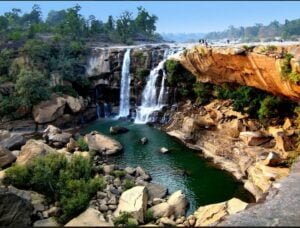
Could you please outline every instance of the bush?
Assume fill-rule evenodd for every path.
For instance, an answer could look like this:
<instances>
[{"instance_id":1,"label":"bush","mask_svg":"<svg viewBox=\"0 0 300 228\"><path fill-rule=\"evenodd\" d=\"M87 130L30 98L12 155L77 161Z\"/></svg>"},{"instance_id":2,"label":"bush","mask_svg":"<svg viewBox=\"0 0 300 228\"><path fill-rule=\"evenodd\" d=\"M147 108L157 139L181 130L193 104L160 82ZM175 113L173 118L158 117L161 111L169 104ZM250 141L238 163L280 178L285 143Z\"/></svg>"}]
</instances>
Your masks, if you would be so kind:
<instances>
[{"instance_id":1,"label":"bush","mask_svg":"<svg viewBox=\"0 0 300 228\"><path fill-rule=\"evenodd\" d=\"M115 218L113 222L114 222L114 226L124 226L126 227L134 225L134 226L137 224L132 221L133 217L130 213L126 212L121 212L119 216Z\"/></svg>"},{"instance_id":2,"label":"bush","mask_svg":"<svg viewBox=\"0 0 300 228\"><path fill-rule=\"evenodd\" d=\"M52 202L59 201L62 206L62 214L59 220L63 223L82 212L88 205L90 199L97 191L105 187L105 183L103 179L99 177L92 178L92 168L91 161L81 156L73 156L71 160L68 162L64 155L53 153L36 159L30 164L24 166L20 165L15 165L7 170L5 174L4 182L6 185L11 184L20 188L31 189L47 196L48 199Z\"/></svg>"},{"instance_id":3,"label":"bush","mask_svg":"<svg viewBox=\"0 0 300 228\"><path fill-rule=\"evenodd\" d=\"M124 182L124 189L127 190L133 188L135 185L134 181L129 179L125 179Z\"/></svg>"},{"instance_id":4,"label":"bush","mask_svg":"<svg viewBox=\"0 0 300 228\"><path fill-rule=\"evenodd\" d=\"M78 97L78 95L77 91L75 91L73 87L68 85L56 85L56 86L52 88L52 91L59 94L64 94L69 95L73 97Z\"/></svg>"},{"instance_id":5,"label":"bush","mask_svg":"<svg viewBox=\"0 0 300 228\"><path fill-rule=\"evenodd\" d=\"M50 95L48 82L44 75L36 70L30 71L23 69L19 74L16 83L16 91L17 95L21 98L24 104L24 105L31 106L36 104L44 100L50 99Z\"/></svg>"},{"instance_id":6,"label":"bush","mask_svg":"<svg viewBox=\"0 0 300 228\"><path fill-rule=\"evenodd\" d=\"M286 54L283 61L281 68L281 72L283 77L285 78L289 77L287 76L292 72L292 68L290 62L293 57L294 56L290 54Z\"/></svg>"},{"instance_id":7,"label":"bush","mask_svg":"<svg viewBox=\"0 0 300 228\"><path fill-rule=\"evenodd\" d=\"M141 68L143 69L138 69L137 72L137 77L140 81L145 82L146 78L149 76L150 72L150 71L151 70L147 69Z\"/></svg>"},{"instance_id":8,"label":"bush","mask_svg":"<svg viewBox=\"0 0 300 228\"><path fill-rule=\"evenodd\" d=\"M205 103L208 102L212 94L211 94L213 90L213 86L211 84L207 83L204 83L198 82L194 84L193 89L194 92L197 97L197 98L201 103Z\"/></svg>"},{"instance_id":9,"label":"bush","mask_svg":"<svg viewBox=\"0 0 300 228\"><path fill-rule=\"evenodd\" d=\"M144 218L145 223L149 223L153 221L154 220L153 209L152 211L149 207L145 213Z\"/></svg>"},{"instance_id":10,"label":"bush","mask_svg":"<svg viewBox=\"0 0 300 228\"><path fill-rule=\"evenodd\" d=\"M83 137L81 137L83 136L79 137L77 141L76 141L80 151L89 151L89 147L87 143L85 142Z\"/></svg>"},{"instance_id":11,"label":"bush","mask_svg":"<svg viewBox=\"0 0 300 228\"><path fill-rule=\"evenodd\" d=\"M22 98L14 96L1 96L0 94L0 116L4 117L4 116L9 118L10 119L17 119L23 116L24 115L20 112L17 111L22 108Z\"/></svg>"},{"instance_id":12,"label":"bush","mask_svg":"<svg viewBox=\"0 0 300 228\"><path fill-rule=\"evenodd\" d=\"M113 176L120 178L125 176L126 175L126 171L122 170L114 170L112 173Z\"/></svg>"}]
</instances>

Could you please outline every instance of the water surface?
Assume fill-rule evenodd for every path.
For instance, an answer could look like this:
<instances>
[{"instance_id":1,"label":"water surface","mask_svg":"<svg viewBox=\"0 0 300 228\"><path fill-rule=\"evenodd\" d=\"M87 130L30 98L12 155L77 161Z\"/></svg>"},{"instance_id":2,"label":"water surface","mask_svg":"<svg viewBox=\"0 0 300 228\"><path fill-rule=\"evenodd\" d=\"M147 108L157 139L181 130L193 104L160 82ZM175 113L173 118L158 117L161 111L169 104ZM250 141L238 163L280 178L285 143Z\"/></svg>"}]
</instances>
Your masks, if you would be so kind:
<instances>
[{"instance_id":1,"label":"water surface","mask_svg":"<svg viewBox=\"0 0 300 228\"><path fill-rule=\"evenodd\" d=\"M200 156L194 151L186 147L175 139L169 136L165 133L149 126L134 124L129 122L104 119L93 122L83 129L83 133L87 133L93 130L96 130L104 134L109 135L109 127L119 125L128 128L130 131L124 134L111 136L122 144L124 148L123 152L117 155L108 158L108 162L117 164L122 167L131 166L133 167L140 166L150 173L153 179L152 182L158 183L167 187L171 193L178 190L183 190L187 197L190 204L188 214L192 213L200 206L227 200L234 196L248 202L251 198L248 192L228 173L216 168L210 163ZM163 154L159 152L161 147L165 147L171 150L170 154ZM138 141L143 137L147 137L149 140L148 144L143 145Z\"/></svg>"}]
</instances>

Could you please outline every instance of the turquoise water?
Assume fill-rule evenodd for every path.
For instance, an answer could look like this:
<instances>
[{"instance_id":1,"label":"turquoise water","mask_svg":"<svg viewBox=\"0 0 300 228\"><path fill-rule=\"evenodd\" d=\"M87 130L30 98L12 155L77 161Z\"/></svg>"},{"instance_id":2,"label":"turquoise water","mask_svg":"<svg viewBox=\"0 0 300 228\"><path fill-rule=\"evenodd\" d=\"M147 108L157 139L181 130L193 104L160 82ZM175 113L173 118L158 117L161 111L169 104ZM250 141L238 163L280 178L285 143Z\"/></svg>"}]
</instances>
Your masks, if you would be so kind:
<instances>
[{"instance_id":1,"label":"turquoise water","mask_svg":"<svg viewBox=\"0 0 300 228\"><path fill-rule=\"evenodd\" d=\"M137 125L130 122L110 120L106 119L93 122L83 129L82 133L87 133L91 131L96 130L104 134L109 135L109 130L110 126L119 125L128 128L130 131L124 134L111 136L122 144L124 148L123 152L117 155L108 158L109 162L117 164L122 167L129 166L140 166L151 174L154 182L161 184L167 187L171 193L177 190L183 190L187 197L190 204L188 215L196 210L199 206L224 201L234 197L247 201L251 200L249 193L229 174L216 168L197 154L196 152L186 147L175 139L169 136L163 132L146 125ZM159 152L161 147L166 147L172 151L168 154L163 154ZM149 140L148 144L143 145L138 141L143 137L147 137Z\"/></svg>"}]
</instances>

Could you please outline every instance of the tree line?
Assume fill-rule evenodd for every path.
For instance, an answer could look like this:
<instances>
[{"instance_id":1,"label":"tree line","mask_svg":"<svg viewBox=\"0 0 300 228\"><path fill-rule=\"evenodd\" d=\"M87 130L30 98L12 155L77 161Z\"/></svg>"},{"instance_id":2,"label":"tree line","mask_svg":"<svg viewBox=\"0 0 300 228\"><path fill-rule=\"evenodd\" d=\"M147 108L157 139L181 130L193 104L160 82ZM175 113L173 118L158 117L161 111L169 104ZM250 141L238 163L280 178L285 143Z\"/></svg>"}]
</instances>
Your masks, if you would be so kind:
<instances>
[{"instance_id":1,"label":"tree line","mask_svg":"<svg viewBox=\"0 0 300 228\"><path fill-rule=\"evenodd\" d=\"M214 40L225 39L240 39L245 42L258 41L262 40L269 41L273 40L277 37L281 39L288 40L295 40L295 42L300 35L300 19L292 20L291 21L287 20L282 24L281 24L276 20L267 25L259 24L255 24L254 26L242 27L244 26L239 27L229 26L229 29L219 32L212 32L207 34L205 38Z\"/></svg>"},{"instance_id":2,"label":"tree line","mask_svg":"<svg viewBox=\"0 0 300 228\"><path fill-rule=\"evenodd\" d=\"M13 40L14 41L33 38L40 34L51 34L58 39L64 39L66 38L74 40L83 39L88 39L112 42L119 42L129 44L136 40L151 41L156 41L161 39L160 35L156 33L156 24L158 17L149 13L144 7L137 7L137 14L135 18L131 12L125 11L118 17L109 16L106 22L99 20L92 14L86 19L80 12L81 8L79 5L66 9L57 11L51 10L44 21L42 18L42 12L39 5L34 5L30 13L23 13L20 9L14 8L9 12L4 13L4 15L0 16L0 39L3 41Z\"/></svg>"}]
</instances>

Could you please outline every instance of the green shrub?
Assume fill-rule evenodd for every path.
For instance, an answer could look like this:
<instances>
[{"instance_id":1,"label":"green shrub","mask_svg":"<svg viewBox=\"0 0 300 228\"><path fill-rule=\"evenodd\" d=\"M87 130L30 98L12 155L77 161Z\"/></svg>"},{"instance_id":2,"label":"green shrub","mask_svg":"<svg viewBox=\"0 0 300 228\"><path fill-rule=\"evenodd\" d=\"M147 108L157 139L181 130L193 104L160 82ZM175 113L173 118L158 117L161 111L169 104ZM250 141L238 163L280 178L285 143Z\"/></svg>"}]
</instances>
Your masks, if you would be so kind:
<instances>
[{"instance_id":1,"label":"green shrub","mask_svg":"<svg viewBox=\"0 0 300 228\"><path fill-rule=\"evenodd\" d=\"M46 100L50 98L49 86L48 81L44 75L40 72L35 70L31 71L30 71L23 69L19 74L16 83L16 92L17 94L22 100L25 105L30 106L34 105L44 100Z\"/></svg>"},{"instance_id":2,"label":"green shrub","mask_svg":"<svg viewBox=\"0 0 300 228\"><path fill-rule=\"evenodd\" d=\"M89 151L89 149L88 144L83 140L85 139L81 136L82 137L79 137L77 141L76 141L80 151Z\"/></svg>"},{"instance_id":3,"label":"green shrub","mask_svg":"<svg viewBox=\"0 0 300 228\"><path fill-rule=\"evenodd\" d=\"M138 69L137 72L137 77L139 80L144 82L149 75L150 74L150 70L148 69L140 68L142 69Z\"/></svg>"},{"instance_id":4,"label":"green shrub","mask_svg":"<svg viewBox=\"0 0 300 228\"><path fill-rule=\"evenodd\" d=\"M129 179L125 179L124 182L123 186L124 184L124 189L127 190L133 188L135 185L134 181Z\"/></svg>"},{"instance_id":5,"label":"green shrub","mask_svg":"<svg viewBox=\"0 0 300 228\"><path fill-rule=\"evenodd\" d=\"M177 76L179 69L180 71L180 63L178 61L172 60L167 60L165 63L165 68L166 70L168 83L172 85L175 85L178 80L178 79L175 78L178 77L178 74Z\"/></svg>"},{"instance_id":6,"label":"green shrub","mask_svg":"<svg viewBox=\"0 0 300 228\"><path fill-rule=\"evenodd\" d=\"M211 84L207 83L204 83L198 82L194 84L193 89L194 92L197 97L197 98L201 103L205 103L208 102L212 94L211 94L213 90L213 86Z\"/></svg>"},{"instance_id":7,"label":"green shrub","mask_svg":"<svg viewBox=\"0 0 300 228\"><path fill-rule=\"evenodd\" d=\"M133 225L133 222L129 222L130 219L133 219L133 217L130 213L126 212L121 212L120 215L113 220L114 224L114 226L123 226L128 227L129 225Z\"/></svg>"},{"instance_id":8,"label":"green shrub","mask_svg":"<svg viewBox=\"0 0 300 228\"><path fill-rule=\"evenodd\" d=\"M9 118L10 119L17 119L23 116L22 113L18 112L18 108L19 110L23 105L22 98L15 96L1 96L0 94L0 116L4 117L4 116Z\"/></svg>"},{"instance_id":9,"label":"green shrub","mask_svg":"<svg viewBox=\"0 0 300 228\"><path fill-rule=\"evenodd\" d=\"M283 77L286 78L287 78L290 73L292 72L292 68L290 62L293 57L294 56L290 54L286 54L282 63L281 68L281 72Z\"/></svg>"},{"instance_id":10,"label":"green shrub","mask_svg":"<svg viewBox=\"0 0 300 228\"><path fill-rule=\"evenodd\" d=\"M266 45L268 46L264 47L262 51L265 52L272 52L277 50L277 47L273 45Z\"/></svg>"},{"instance_id":11,"label":"green shrub","mask_svg":"<svg viewBox=\"0 0 300 228\"><path fill-rule=\"evenodd\" d=\"M297 84L300 82L300 73L296 72L291 72L288 77L289 77L289 80L294 83Z\"/></svg>"},{"instance_id":12,"label":"green shrub","mask_svg":"<svg viewBox=\"0 0 300 228\"><path fill-rule=\"evenodd\" d=\"M62 206L62 214L59 220L63 223L82 212L88 205L90 198L99 190L103 189L105 186L104 180L100 177L92 178L92 165L89 159L87 159L81 156L73 156L71 160L68 162L64 155L53 153L36 159L30 164L24 166L22 165L16 165L8 169L5 174L4 182L6 185L11 184L20 188L31 189L47 196L48 199L52 202L59 201Z\"/></svg>"},{"instance_id":13,"label":"green shrub","mask_svg":"<svg viewBox=\"0 0 300 228\"><path fill-rule=\"evenodd\" d=\"M149 208L150 209L147 209L145 213L144 218L145 223L149 223L153 221L154 221L154 219L153 210Z\"/></svg>"},{"instance_id":14,"label":"green shrub","mask_svg":"<svg viewBox=\"0 0 300 228\"><path fill-rule=\"evenodd\" d=\"M57 85L54 87L52 87L52 91L59 94L64 94L69 95L73 97L78 97L78 94L76 90L73 90L75 89L71 86L67 85Z\"/></svg>"},{"instance_id":15,"label":"green shrub","mask_svg":"<svg viewBox=\"0 0 300 228\"><path fill-rule=\"evenodd\" d=\"M125 176L126 175L126 171L122 170L114 170L112 173L113 176L120 178Z\"/></svg>"}]
</instances>

